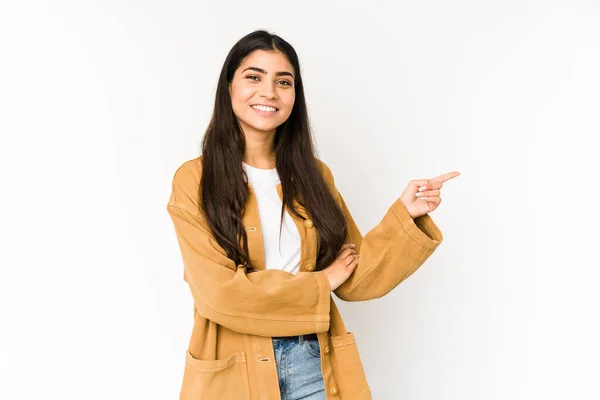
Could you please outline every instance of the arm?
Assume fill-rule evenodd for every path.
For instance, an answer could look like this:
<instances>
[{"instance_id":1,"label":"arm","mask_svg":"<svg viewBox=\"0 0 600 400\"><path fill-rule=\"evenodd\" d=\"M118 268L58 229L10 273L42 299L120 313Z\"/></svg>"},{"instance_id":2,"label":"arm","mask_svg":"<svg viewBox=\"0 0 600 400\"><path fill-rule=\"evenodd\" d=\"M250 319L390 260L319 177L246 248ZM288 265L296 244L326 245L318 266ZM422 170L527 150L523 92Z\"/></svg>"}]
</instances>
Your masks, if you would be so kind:
<instances>
[{"instance_id":1,"label":"arm","mask_svg":"<svg viewBox=\"0 0 600 400\"><path fill-rule=\"evenodd\" d=\"M439 245L443 239L442 234L429 215L426 214L413 220L400 199L396 200L388 210L381 221L363 237L354 220L342 196L336 189L331 175L331 183L338 202L344 213L348 227L348 234L345 243L354 243L358 252L361 256L358 265L353 273L334 293L341 299L347 301L363 301L381 297L388 293L420 267Z\"/></svg>"},{"instance_id":2,"label":"arm","mask_svg":"<svg viewBox=\"0 0 600 400\"><path fill-rule=\"evenodd\" d=\"M279 270L267 270L246 274L244 268L237 268L233 260L227 258L224 251L215 240L202 215L194 211L196 206L193 193L194 184L188 184L185 173L175 175L171 197L167 208L174 225L184 265L184 279L189 285L196 308L202 316L232 330L243 333L264 336L288 336L318 332L324 332L329 329L330 291L329 281L323 272L300 272L295 275Z\"/></svg>"}]
</instances>

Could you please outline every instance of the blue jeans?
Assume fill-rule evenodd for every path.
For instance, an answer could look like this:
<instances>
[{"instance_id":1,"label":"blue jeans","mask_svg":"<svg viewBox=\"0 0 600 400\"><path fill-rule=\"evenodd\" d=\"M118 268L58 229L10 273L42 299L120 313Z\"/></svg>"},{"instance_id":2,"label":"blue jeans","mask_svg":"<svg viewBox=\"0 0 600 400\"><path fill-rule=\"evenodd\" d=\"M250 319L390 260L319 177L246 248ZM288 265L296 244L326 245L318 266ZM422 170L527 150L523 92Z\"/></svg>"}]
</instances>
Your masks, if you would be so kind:
<instances>
[{"instance_id":1,"label":"blue jeans","mask_svg":"<svg viewBox=\"0 0 600 400\"><path fill-rule=\"evenodd\" d=\"M321 358L318 340L309 339L305 340L304 335L285 338L273 338L274 351L278 374L280 391L282 400L325 400L324 384L321 369Z\"/></svg>"}]
</instances>

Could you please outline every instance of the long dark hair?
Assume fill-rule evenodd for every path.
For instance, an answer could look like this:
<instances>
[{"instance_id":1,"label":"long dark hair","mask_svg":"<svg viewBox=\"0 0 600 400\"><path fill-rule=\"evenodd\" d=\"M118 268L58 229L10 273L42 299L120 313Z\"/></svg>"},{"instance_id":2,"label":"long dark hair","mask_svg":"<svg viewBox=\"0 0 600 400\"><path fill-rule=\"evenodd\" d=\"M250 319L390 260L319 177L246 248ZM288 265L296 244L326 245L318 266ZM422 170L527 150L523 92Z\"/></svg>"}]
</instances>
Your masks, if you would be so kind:
<instances>
[{"instance_id":1,"label":"long dark hair","mask_svg":"<svg viewBox=\"0 0 600 400\"><path fill-rule=\"evenodd\" d=\"M217 86L214 111L202 142L202 176L199 190L200 204L208 224L218 243L237 265L246 265L249 272L255 270L250 260L246 232L242 223L242 218L249 192L247 177L242 165L245 148L245 137L232 108L228 86L243 59L255 50L278 51L285 55L293 67L295 79L295 102L289 118L277 128L274 140L276 167L281 182L283 195L281 218L283 222L285 207L298 218L303 218L293 206L294 197L307 212L319 234L319 252L315 269L321 270L333 262L347 235L347 227L343 213L337 204L329 188L322 177L315 153L307 111L298 57L293 47L280 37L259 29L245 36L234 45L225 59Z\"/></svg>"}]
</instances>

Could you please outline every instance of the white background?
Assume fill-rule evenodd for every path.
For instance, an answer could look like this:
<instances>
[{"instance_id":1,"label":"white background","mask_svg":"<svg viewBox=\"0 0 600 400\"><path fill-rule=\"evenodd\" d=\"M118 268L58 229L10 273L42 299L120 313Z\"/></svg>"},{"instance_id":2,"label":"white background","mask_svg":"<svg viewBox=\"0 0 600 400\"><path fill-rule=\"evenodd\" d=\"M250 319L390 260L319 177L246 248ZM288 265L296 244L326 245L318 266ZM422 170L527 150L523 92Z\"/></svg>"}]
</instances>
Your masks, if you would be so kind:
<instances>
[{"instance_id":1,"label":"white background","mask_svg":"<svg viewBox=\"0 0 600 400\"><path fill-rule=\"evenodd\" d=\"M444 185L441 207L432 214L446 241L416 273L385 298L365 303L339 303L349 330L355 332L374 398L411 400L600 399L600 307L598 245L598 135L600 131L600 6L598 1L415 1L350 3L339 1L53 1L4 2L0 8L0 183L0 399L177 399L192 322L192 299L184 280L179 250L166 206L173 174L180 164L199 155L199 144L211 114L217 78L227 52L240 37L262 27L290 41L300 56L309 110L320 158L327 162L363 234L374 226L411 179L429 178L456 169L463 174Z\"/></svg>"}]
</instances>

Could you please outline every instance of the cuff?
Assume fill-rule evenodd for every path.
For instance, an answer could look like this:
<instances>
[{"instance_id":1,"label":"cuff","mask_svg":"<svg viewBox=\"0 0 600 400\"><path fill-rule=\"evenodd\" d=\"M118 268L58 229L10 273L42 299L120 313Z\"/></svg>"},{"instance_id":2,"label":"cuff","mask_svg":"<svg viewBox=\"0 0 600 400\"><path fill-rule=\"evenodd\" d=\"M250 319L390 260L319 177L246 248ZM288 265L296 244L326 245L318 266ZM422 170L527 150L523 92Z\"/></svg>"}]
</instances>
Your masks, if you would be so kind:
<instances>
[{"instance_id":1,"label":"cuff","mask_svg":"<svg viewBox=\"0 0 600 400\"><path fill-rule=\"evenodd\" d=\"M444 240L440 230L428 214L423 215L414 219L410 215L403 202L398 198L390 207L401 223L409 235L422 246L429 249L435 248Z\"/></svg>"},{"instance_id":2,"label":"cuff","mask_svg":"<svg viewBox=\"0 0 600 400\"><path fill-rule=\"evenodd\" d=\"M318 304L317 315L322 316L320 315L326 316L326 319L321 320L317 321L317 324L315 333L325 332L329 330L330 320L330 311L331 291L331 287L328 279L326 275L323 271L315 271L310 274L316 278L319 294Z\"/></svg>"}]
</instances>

